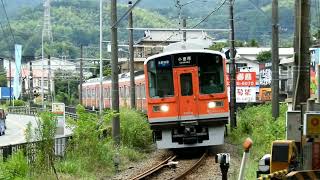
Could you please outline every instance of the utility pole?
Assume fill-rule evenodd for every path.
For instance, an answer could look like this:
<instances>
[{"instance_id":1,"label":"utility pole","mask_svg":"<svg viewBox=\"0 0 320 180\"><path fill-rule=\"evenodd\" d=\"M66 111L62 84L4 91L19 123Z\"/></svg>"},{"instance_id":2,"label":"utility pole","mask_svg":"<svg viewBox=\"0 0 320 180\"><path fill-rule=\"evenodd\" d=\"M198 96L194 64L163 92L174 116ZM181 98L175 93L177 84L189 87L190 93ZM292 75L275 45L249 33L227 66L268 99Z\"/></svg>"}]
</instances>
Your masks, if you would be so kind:
<instances>
[{"instance_id":1,"label":"utility pole","mask_svg":"<svg viewBox=\"0 0 320 180\"><path fill-rule=\"evenodd\" d=\"M300 35L301 9L301 4L300 0L295 0L295 23L294 42L294 56L293 75L292 83L293 90L292 97L295 98L295 93L297 84L297 80L299 68L298 66L299 66L300 48ZM296 109L295 105L294 107L293 105L293 109ZM293 100L294 102L294 99Z\"/></svg>"},{"instance_id":2,"label":"utility pole","mask_svg":"<svg viewBox=\"0 0 320 180\"><path fill-rule=\"evenodd\" d=\"M41 83L41 94L42 106L43 110L45 108L44 105L44 43L43 45L44 41L44 31L42 31L42 41L41 54L41 58L42 58L41 62L42 68Z\"/></svg>"},{"instance_id":3,"label":"utility pole","mask_svg":"<svg viewBox=\"0 0 320 180\"><path fill-rule=\"evenodd\" d=\"M185 43L187 39L186 32L187 34L186 30L184 30L183 33L183 40ZM183 18L183 23L182 21L183 28L186 29L186 18Z\"/></svg>"},{"instance_id":4,"label":"utility pole","mask_svg":"<svg viewBox=\"0 0 320 180\"><path fill-rule=\"evenodd\" d=\"M47 102L50 103L51 101L51 96L52 98L51 94L52 96L51 89L51 82L50 84L51 78L51 57L52 56L48 55L48 81L47 86L48 84L48 89Z\"/></svg>"},{"instance_id":5,"label":"utility pole","mask_svg":"<svg viewBox=\"0 0 320 180\"><path fill-rule=\"evenodd\" d=\"M29 64L30 65L29 70L29 91L30 105L31 106L33 102L33 74L32 65L32 61L30 61Z\"/></svg>"},{"instance_id":6,"label":"utility pole","mask_svg":"<svg viewBox=\"0 0 320 180\"><path fill-rule=\"evenodd\" d=\"M113 117L112 126L112 131L113 139L118 146L120 143L120 128L119 109L119 94L118 73L118 46L117 39L118 41L117 33L117 29L116 25L117 21L117 9L116 4L117 6L117 0L111 0L111 7L110 5L111 11L111 52L112 72L112 110L116 113Z\"/></svg>"},{"instance_id":7,"label":"utility pole","mask_svg":"<svg viewBox=\"0 0 320 180\"><path fill-rule=\"evenodd\" d=\"M278 0L273 0L272 3L272 115L275 119L279 117L279 33L278 14Z\"/></svg>"},{"instance_id":8,"label":"utility pole","mask_svg":"<svg viewBox=\"0 0 320 180\"><path fill-rule=\"evenodd\" d=\"M81 106L82 104L82 96L83 86L82 88L83 80L83 46L81 43L80 50L80 57L81 55L80 60L80 81L79 100Z\"/></svg>"},{"instance_id":9,"label":"utility pole","mask_svg":"<svg viewBox=\"0 0 320 180\"><path fill-rule=\"evenodd\" d=\"M230 59L231 63L230 66L232 66L228 69L230 69L230 122L231 128L235 128L237 127L236 114L236 74L235 55L235 44L234 25L234 17L233 10L234 0L229 0L230 4L230 30L231 28L230 37Z\"/></svg>"},{"instance_id":10,"label":"utility pole","mask_svg":"<svg viewBox=\"0 0 320 180\"><path fill-rule=\"evenodd\" d=\"M102 1L104 0L100 0L100 40L99 44L100 50L100 91L99 96L100 94L99 103L99 110L100 118L100 122L102 122L103 110L103 86L102 88L103 82L103 70L102 53L102 34L103 36L102 32L103 28L102 30L103 23L102 25L102 15L103 5Z\"/></svg>"},{"instance_id":11,"label":"utility pole","mask_svg":"<svg viewBox=\"0 0 320 180\"><path fill-rule=\"evenodd\" d=\"M134 69L134 59L133 36L133 21L132 10L129 14L128 19L128 25L130 29L129 30L129 47L130 65L130 94L130 106L133 110L134 109L136 108L135 95L135 86ZM128 2L128 7L130 8L132 5L132 1L130 0Z\"/></svg>"},{"instance_id":12,"label":"utility pole","mask_svg":"<svg viewBox=\"0 0 320 180\"><path fill-rule=\"evenodd\" d=\"M9 101L10 107L12 104L12 74L10 73L12 73L11 69L12 71L11 66L11 58L9 58L9 93L10 91Z\"/></svg>"},{"instance_id":13,"label":"utility pole","mask_svg":"<svg viewBox=\"0 0 320 180\"><path fill-rule=\"evenodd\" d=\"M300 1L301 7L300 11L301 17L299 21L299 35L300 39L299 40L298 67L299 68L297 78L297 83L295 88L294 99L293 103L296 110L300 103L304 102L308 101L307 100L310 96L310 90L309 92L310 86L310 54L309 50L310 46L310 0L303 0L305 1Z\"/></svg>"}]
</instances>

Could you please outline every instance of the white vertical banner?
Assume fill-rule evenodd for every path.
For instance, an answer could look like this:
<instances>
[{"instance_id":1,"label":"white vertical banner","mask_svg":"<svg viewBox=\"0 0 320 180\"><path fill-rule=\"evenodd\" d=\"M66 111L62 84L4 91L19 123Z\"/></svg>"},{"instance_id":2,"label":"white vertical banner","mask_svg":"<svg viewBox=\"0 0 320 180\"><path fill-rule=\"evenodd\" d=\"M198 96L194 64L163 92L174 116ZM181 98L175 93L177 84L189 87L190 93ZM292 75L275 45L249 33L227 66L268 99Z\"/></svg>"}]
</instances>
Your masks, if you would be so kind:
<instances>
[{"instance_id":1,"label":"white vertical banner","mask_svg":"<svg viewBox=\"0 0 320 180\"><path fill-rule=\"evenodd\" d=\"M20 97L21 89L20 74L21 76L21 62L22 46L17 44L15 46L15 72L13 86L13 92L15 99L18 99Z\"/></svg>"}]
</instances>

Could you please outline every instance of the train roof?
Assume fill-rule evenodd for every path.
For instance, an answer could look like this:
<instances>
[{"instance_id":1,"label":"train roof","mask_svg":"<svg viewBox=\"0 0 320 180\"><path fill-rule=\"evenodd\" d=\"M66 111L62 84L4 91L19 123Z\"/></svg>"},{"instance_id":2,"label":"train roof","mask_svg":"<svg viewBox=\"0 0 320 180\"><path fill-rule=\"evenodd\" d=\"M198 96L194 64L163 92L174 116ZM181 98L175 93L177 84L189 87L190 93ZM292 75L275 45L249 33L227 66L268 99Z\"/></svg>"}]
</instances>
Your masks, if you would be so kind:
<instances>
[{"instance_id":1,"label":"train roof","mask_svg":"<svg viewBox=\"0 0 320 180\"><path fill-rule=\"evenodd\" d=\"M130 79L130 74L129 72L127 73L122 73L118 75L119 81L120 82L122 82L126 81ZM83 84L85 85L96 84L100 82L100 78L94 78L86 80ZM134 74L136 80L143 78L144 78L144 71L135 71ZM103 83L107 83L112 81L111 77L103 77Z\"/></svg>"},{"instance_id":2,"label":"train roof","mask_svg":"<svg viewBox=\"0 0 320 180\"><path fill-rule=\"evenodd\" d=\"M165 52L151 56L147 58L144 62L144 64L147 64L150 60L164 56L176 54L185 53L203 53L216 54L220 55L224 58L225 58L225 54L222 53L217 51L202 49L190 49L186 50L177 50L173 51Z\"/></svg>"}]
</instances>

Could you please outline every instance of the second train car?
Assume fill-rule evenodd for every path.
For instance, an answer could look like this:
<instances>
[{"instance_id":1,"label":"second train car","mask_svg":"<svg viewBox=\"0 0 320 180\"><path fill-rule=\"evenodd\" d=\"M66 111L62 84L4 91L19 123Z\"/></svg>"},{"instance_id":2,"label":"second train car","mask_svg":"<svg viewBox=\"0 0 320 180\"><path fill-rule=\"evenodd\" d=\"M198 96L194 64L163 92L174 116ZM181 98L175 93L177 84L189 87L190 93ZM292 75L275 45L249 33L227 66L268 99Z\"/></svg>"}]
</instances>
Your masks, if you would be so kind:
<instances>
[{"instance_id":1,"label":"second train car","mask_svg":"<svg viewBox=\"0 0 320 180\"><path fill-rule=\"evenodd\" d=\"M229 113L226 80L226 60L224 54L215 51L207 50L181 50L157 54L148 58L144 63L144 74L139 74L135 75L136 103L137 108L146 112L148 116L148 120L153 131L156 144L159 149L220 145L224 143L224 138L225 126L228 122ZM99 81L93 79L86 82L83 86L83 103L88 107L98 107L99 101ZM130 103L130 88L129 77L125 74L120 76L119 80L120 106L128 106ZM103 82L104 102L104 108L109 108L111 104L111 80L107 80Z\"/></svg>"}]
</instances>

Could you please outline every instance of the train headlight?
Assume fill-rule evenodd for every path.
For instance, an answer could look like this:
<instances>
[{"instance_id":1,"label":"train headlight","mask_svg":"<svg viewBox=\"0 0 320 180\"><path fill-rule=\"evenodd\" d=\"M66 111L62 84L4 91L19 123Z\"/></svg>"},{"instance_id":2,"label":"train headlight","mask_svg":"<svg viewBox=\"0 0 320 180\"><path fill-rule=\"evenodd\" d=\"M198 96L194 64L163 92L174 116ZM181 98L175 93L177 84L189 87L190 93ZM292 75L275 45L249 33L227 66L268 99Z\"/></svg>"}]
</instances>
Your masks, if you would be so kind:
<instances>
[{"instance_id":1,"label":"train headlight","mask_svg":"<svg viewBox=\"0 0 320 180\"><path fill-rule=\"evenodd\" d=\"M216 106L216 102L209 102L208 104L208 108L215 108Z\"/></svg>"},{"instance_id":2,"label":"train headlight","mask_svg":"<svg viewBox=\"0 0 320 180\"><path fill-rule=\"evenodd\" d=\"M161 105L160 108L161 111L164 112L168 112L169 110L169 106L167 105Z\"/></svg>"},{"instance_id":3,"label":"train headlight","mask_svg":"<svg viewBox=\"0 0 320 180\"><path fill-rule=\"evenodd\" d=\"M208 108L214 108L219 107L223 107L223 101L213 101L208 103Z\"/></svg>"}]
</instances>

